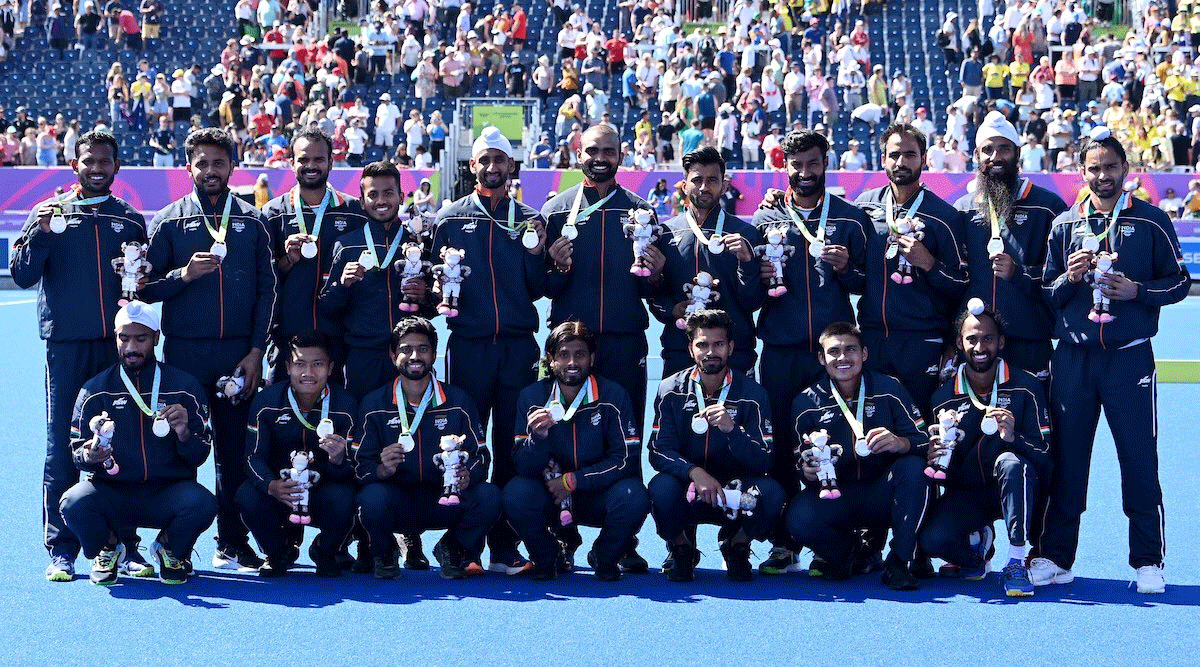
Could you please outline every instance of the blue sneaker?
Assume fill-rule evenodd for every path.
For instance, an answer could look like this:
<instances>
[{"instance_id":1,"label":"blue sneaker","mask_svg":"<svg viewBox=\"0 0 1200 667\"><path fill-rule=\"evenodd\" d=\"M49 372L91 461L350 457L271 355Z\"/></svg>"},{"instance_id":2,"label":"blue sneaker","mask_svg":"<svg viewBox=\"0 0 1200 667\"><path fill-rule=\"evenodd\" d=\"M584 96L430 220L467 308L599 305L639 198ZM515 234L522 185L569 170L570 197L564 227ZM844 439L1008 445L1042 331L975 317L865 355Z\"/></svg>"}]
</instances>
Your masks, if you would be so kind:
<instances>
[{"instance_id":1,"label":"blue sneaker","mask_svg":"<svg viewBox=\"0 0 1200 667\"><path fill-rule=\"evenodd\" d=\"M1007 597L1028 597L1034 595L1034 586L1029 577L1029 571L1022 560L1011 560L1003 569L1003 584Z\"/></svg>"},{"instance_id":2,"label":"blue sneaker","mask_svg":"<svg viewBox=\"0 0 1200 667\"><path fill-rule=\"evenodd\" d=\"M995 553L993 546L995 535L990 524L979 531L980 537L979 542L971 547L973 554L978 559L976 565L959 565L960 578L971 581L979 581L984 579L991 570L990 562Z\"/></svg>"}]
</instances>

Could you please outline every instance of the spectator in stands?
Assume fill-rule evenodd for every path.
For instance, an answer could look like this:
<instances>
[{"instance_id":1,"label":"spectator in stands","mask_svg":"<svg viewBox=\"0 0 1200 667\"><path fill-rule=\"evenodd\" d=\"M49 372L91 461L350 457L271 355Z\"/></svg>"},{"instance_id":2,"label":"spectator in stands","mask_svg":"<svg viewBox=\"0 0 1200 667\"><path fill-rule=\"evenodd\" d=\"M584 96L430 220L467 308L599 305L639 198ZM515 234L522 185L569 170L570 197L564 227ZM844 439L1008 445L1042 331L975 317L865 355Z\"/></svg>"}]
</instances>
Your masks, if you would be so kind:
<instances>
[{"instance_id":1,"label":"spectator in stands","mask_svg":"<svg viewBox=\"0 0 1200 667\"><path fill-rule=\"evenodd\" d=\"M1062 56L1054 68L1055 72L1055 83L1057 91L1057 101L1060 106L1074 107L1076 100L1076 88L1078 77L1078 69L1075 62L1073 50L1064 51Z\"/></svg>"},{"instance_id":2,"label":"spectator in stands","mask_svg":"<svg viewBox=\"0 0 1200 667\"><path fill-rule=\"evenodd\" d=\"M170 119L166 116L161 116L158 120L157 129L149 136L148 145L154 150L153 167L175 167L175 161L174 151L176 146L174 136L170 126Z\"/></svg>"},{"instance_id":3,"label":"spectator in stands","mask_svg":"<svg viewBox=\"0 0 1200 667\"><path fill-rule=\"evenodd\" d=\"M103 37L100 31L103 20L96 8L95 2L88 0L84 6L84 12L76 18L75 23L79 42L82 47L82 54L90 60L94 53L103 48Z\"/></svg>"},{"instance_id":4,"label":"spectator in stands","mask_svg":"<svg viewBox=\"0 0 1200 667\"><path fill-rule=\"evenodd\" d=\"M430 121L426 127L426 133L428 137L428 144L430 157L433 164L440 164L440 157L445 148L446 143L449 132L449 129L443 119L443 113L439 110L434 110L430 116Z\"/></svg>"},{"instance_id":5,"label":"spectator in stands","mask_svg":"<svg viewBox=\"0 0 1200 667\"><path fill-rule=\"evenodd\" d=\"M78 119L72 119L68 124L66 132L62 136L61 141L64 163L69 165L71 161L77 159L76 142L80 134L80 124Z\"/></svg>"},{"instance_id":6,"label":"spectator in stands","mask_svg":"<svg viewBox=\"0 0 1200 667\"><path fill-rule=\"evenodd\" d=\"M466 61L464 57L455 46L448 46L444 56L438 66L438 71L445 99L450 100L461 96L466 92L467 86L466 76L467 72Z\"/></svg>"},{"instance_id":7,"label":"spectator in stands","mask_svg":"<svg viewBox=\"0 0 1200 667\"><path fill-rule=\"evenodd\" d=\"M965 173L969 162L969 157L960 147L960 142L956 139L950 140L945 161L946 171L950 173Z\"/></svg>"},{"instance_id":8,"label":"spectator in stands","mask_svg":"<svg viewBox=\"0 0 1200 667\"><path fill-rule=\"evenodd\" d=\"M540 55L537 60L538 65L534 70L532 76L532 93L540 102L539 110L545 110L549 98L554 90L555 78L555 68L551 65L549 57L545 55Z\"/></svg>"},{"instance_id":9,"label":"spectator in stands","mask_svg":"<svg viewBox=\"0 0 1200 667\"><path fill-rule=\"evenodd\" d=\"M122 73L118 73L113 76L108 86L109 115L112 127L116 127L119 121L128 115L128 102L129 90Z\"/></svg>"},{"instance_id":10,"label":"spectator in stands","mask_svg":"<svg viewBox=\"0 0 1200 667\"><path fill-rule=\"evenodd\" d=\"M1169 217L1176 218L1182 217L1183 199L1179 198L1173 188L1167 187L1163 197L1159 202L1159 208L1166 212Z\"/></svg>"},{"instance_id":11,"label":"spectator in stands","mask_svg":"<svg viewBox=\"0 0 1200 667\"><path fill-rule=\"evenodd\" d=\"M234 9L235 20L237 21L239 37L244 36L248 36L255 23L255 12L252 0L237 0Z\"/></svg>"},{"instance_id":12,"label":"spectator in stands","mask_svg":"<svg viewBox=\"0 0 1200 667\"><path fill-rule=\"evenodd\" d=\"M723 104L719 110L715 133L715 144L728 164L734 163L735 156L734 152L737 134L737 120L732 107L728 104Z\"/></svg>"},{"instance_id":13,"label":"spectator in stands","mask_svg":"<svg viewBox=\"0 0 1200 667\"><path fill-rule=\"evenodd\" d=\"M413 157L408 153L406 144L402 142L397 145L395 154L393 157L392 161L397 167L403 169L413 167Z\"/></svg>"},{"instance_id":14,"label":"spectator in stands","mask_svg":"<svg viewBox=\"0 0 1200 667\"><path fill-rule=\"evenodd\" d=\"M403 128L405 139L410 155L415 154L415 147L426 145L429 139L425 124L420 111L414 109L409 112L409 119L405 121Z\"/></svg>"},{"instance_id":15,"label":"spectator in stands","mask_svg":"<svg viewBox=\"0 0 1200 667\"><path fill-rule=\"evenodd\" d=\"M9 126L4 135L2 142L0 142L0 163L3 166L17 166L21 164L21 144L17 129L13 126Z\"/></svg>"},{"instance_id":16,"label":"spectator in stands","mask_svg":"<svg viewBox=\"0 0 1200 667\"><path fill-rule=\"evenodd\" d=\"M955 12L951 11L946 13L946 17L936 37L937 43L943 50L945 62L948 68L954 68L962 59L962 47L957 20L959 15ZM949 71L946 76L949 78Z\"/></svg>"},{"instance_id":17,"label":"spectator in stands","mask_svg":"<svg viewBox=\"0 0 1200 667\"><path fill-rule=\"evenodd\" d=\"M157 49L160 33L160 25L161 19L165 12L161 0L141 0L139 10L142 20L142 30L145 47L152 51Z\"/></svg>"},{"instance_id":18,"label":"spectator in stands","mask_svg":"<svg viewBox=\"0 0 1200 667\"><path fill-rule=\"evenodd\" d=\"M843 91L843 97L844 107L851 110L863 104L863 93L866 87L866 80L858 62L852 60L839 67L838 76L838 85Z\"/></svg>"},{"instance_id":19,"label":"spectator in stands","mask_svg":"<svg viewBox=\"0 0 1200 667\"><path fill-rule=\"evenodd\" d=\"M984 85L987 99L991 100L1008 99L1007 80L1009 76L1009 67L1001 61L999 54L994 53L988 58L988 63L983 66L982 71Z\"/></svg>"},{"instance_id":20,"label":"spectator in stands","mask_svg":"<svg viewBox=\"0 0 1200 667\"><path fill-rule=\"evenodd\" d=\"M190 120L191 112L191 87L184 78L185 74L184 69L176 69L172 76L172 81L170 89L172 97L172 124L181 122L186 124Z\"/></svg>"},{"instance_id":21,"label":"spectator in stands","mask_svg":"<svg viewBox=\"0 0 1200 667\"><path fill-rule=\"evenodd\" d=\"M848 144L848 150L841 155L840 162L841 169L845 171L862 171L866 170L868 163L867 156L859 151L859 143L856 139L851 139Z\"/></svg>"},{"instance_id":22,"label":"spectator in stands","mask_svg":"<svg viewBox=\"0 0 1200 667\"><path fill-rule=\"evenodd\" d=\"M511 61L505 69L505 87L510 97L525 97L528 84L529 72L527 65L521 59L520 53L514 51L511 55Z\"/></svg>"},{"instance_id":23,"label":"spectator in stands","mask_svg":"<svg viewBox=\"0 0 1200 667\"><path fill-rule=\"evenodd\" d=\"M434 63L434 53L430 51L425 51L412 76L415 83L414 88L414 94L420 101L421 111L424 112L430 98L436 96L438 71Z\"/></svg>"},{"instance_id":24,"label":"spectator in stands","mask_svg":"<svg viewBox=\"0 0 1200 667\"><path fill-rule=\"evenodd\" d=\"M974 96L978 99L983 93L983 65L978 48L969 52L969 58L962 61L959 67L959 82L962 87L962 95L967 96Z\"/></svg>"},{"instance_id":25,"label":"spectator in stands","mask_svg":"<svg viewBox=\"0 0 1200 667\"><path fill-rule=\"evenodd\" d=\"M873 67L872 76L866 81L867 99L867 103L877 105L883 109L885 114L890 107L889 96L890 89L884 74L884 69L882 65L878 64Z\"/></svg>"},{"instance_id":26,"label":"spectator in stands","mask_svg":"<svg viewBox=\"0 0 1200 667\"><path fill-rule=\"evenodd\" d=\"M1067 144L1066 148L1057 155L1055 161L1056 171L1062 173L1072 173L1077 172L1080 167L1078 153L1078 145L1073 141Z\"/></svg>"},{"instance_id":27,"label":"spectator in stands","mask_svg":"<svg viewBox=\"0 0 1200 667\"><path fill-rule=\"evenodd\" d=\"M607 70L606 64L600 53L600 46L590 49L590 56L583 63L579 71L585 84L589 84L598 89L606 88Z\"/></svg>"},{"instance_id":28,"label":"spectator in stands","mask_svg":"<svg viewBox=\"0 0 1200 667\"><path fill-rule=\"evenodd\" d=\"M57 157L57 143L53 132L47 120L43 117L39 117L35 136L36 146L36 165L44 167L55 166L58 164Z\"/></svg>"},{"instance_id":29,"label":"spectator in stands","mask_svg":"<svg viewBox=\"0 0 1200 667\"><path fill-rule=\"evenodd\" d=\"M539 143L535 145L531 151L532 166L535 168L544 169L550 168L554 148L550 142L550 136L548 132L542 132L540 138Z\"/></svg>"},{"instance_id":30,"label":"spectator in stands","mask_svg":"<svg viewBox=\"0 0 1200 667\"><path fill-rule=\"evenodd\" d=\"M143 49L142 32L138 20L132 11L128 9L121 9L119 12L119 25L124 37L124 43L125 49L139 52Z\"/></svg>"},{"instance_id":31,"label":"spectator in stands","mask_svg":"<svg viewBox=\"0 0 1200 667\"><path fill-rule=\"evenodd\" d=\"M70 47L72 39L76 36L72 19L67 16L60 5L55 4L51 11L51 17L48 22L49 26L49 45L57 54L60 59L65 59L65 50Z\"/></svg>"},{"instance_id":32,"label":"spectator in stands","mask_svg":"<svg viewBox=\"0 0 1200 667\"><path fill-rule=\"evenodd\" d=\"M555 135L560 137L564 136L569 123L577 123L581 119L580 108L582 101L578 95L570 95L560 105L555 124Z\"/></svg>"},{"instance_id":33,"label":"spectator in stands","mask_svg":"<svg viewBox=\"0 0 1200 667\"><path fill-rule=\"evenodd\" d=\"M355 167L359 167L363 166L363 158L365 154L368 136L364 129L364 121L358 118L355 118L349 122L349 128L345 131L345 136L348 146L347 150L350 166Z\"/></svg>"},{"instance_id":34,"label":"spectator in stands","mask_svg":"<svg viewBox=\"0 0 1200 667\"><path fill-rule=\"evenodd\" d=\"M21 158L21 164L27 166L32 166L37 164L38 155L37 132L36 127L27 128L20 142L21 148L20 154Z\"/></svg>"},{"instance_id":35,"label":"spectator in stands","mask_svg":"<svg viewBox=\"0 0 1200 667\"><path fill-rule=\"evenodd\" d=\"M1025 172L1042 172L1047 171L1048 163L1047 151L1034 135L1027 135L1025 144L1020 148L1021 170Z\"/></svg>"},{"instance_id":36,"label":"spectator in stands","mask_svg":"<svg viewBox=\"0 0 1200 667\"><path fill-rule=\"evenodd\" d=\"M398 124L402 116L398 106L393 103L389 93L385 92L379 96L380 102L375 113L374 124L375 130L374 145L390 150L394 142L394 136L398 128Z\"/></svg>"}]
</instances>

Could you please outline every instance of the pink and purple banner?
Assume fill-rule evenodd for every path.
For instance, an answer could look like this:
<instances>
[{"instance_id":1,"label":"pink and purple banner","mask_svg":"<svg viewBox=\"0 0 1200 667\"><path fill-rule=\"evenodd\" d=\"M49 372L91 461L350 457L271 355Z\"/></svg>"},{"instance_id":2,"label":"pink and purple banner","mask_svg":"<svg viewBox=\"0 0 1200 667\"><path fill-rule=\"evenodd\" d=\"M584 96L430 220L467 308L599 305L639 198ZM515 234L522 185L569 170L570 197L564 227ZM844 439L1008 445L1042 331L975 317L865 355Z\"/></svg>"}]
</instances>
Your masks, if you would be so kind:
<instances>
[{"instance_id":1,"label":"pink and purple banner","mask_svg":"<svg viewBox=\"0 0 1200 667\"><path fill-rule=\"evenodd\" d=\"M7 273L7 252L30 211L40 202L76 182L74 173L68 168L0 168L0 254L3 261L1 273ZM149 217L155 212L192 191L192 181L183 166L173 169L151 168L124 168L117 176L112 191ZM521 200L538 209L551 192L559 192L579 182L582 177L579 171L521 169ZM731 181L744 196L737 206L738 214L749 217L758 206L767 188L786 188L786 173L759 171L731 171ZM881 172L828 172L827 186L852 200L863 191L886 185L886 176ZM290 170L239 169L233 172L230 185L240 189L252 187L260 174L267 174L270 193L277 195L293 187L296 179ZM624 186L645 198L660 177L672 188L683 178L679 170L650 171L621 171L616 178ZM964 194L974 174L925 173L922 180L930 190L952 203ZM1182 197L1195 175L1157 173L1139 175L1152 202L1157 202L1170 187ZM1066 201L1073 203L1083 183L1076 173L1062 174L1028 174L1034 183L1059 194ZM1194 276L1200 276L1200 220L1176 222L1187 262ZM358 169L335 169L329 180L336 189L358 196ZM401 170L403 191L414 191L423 177L432 177L437 188L437 172L417 170Z\"/></svg>"}]
</instances>

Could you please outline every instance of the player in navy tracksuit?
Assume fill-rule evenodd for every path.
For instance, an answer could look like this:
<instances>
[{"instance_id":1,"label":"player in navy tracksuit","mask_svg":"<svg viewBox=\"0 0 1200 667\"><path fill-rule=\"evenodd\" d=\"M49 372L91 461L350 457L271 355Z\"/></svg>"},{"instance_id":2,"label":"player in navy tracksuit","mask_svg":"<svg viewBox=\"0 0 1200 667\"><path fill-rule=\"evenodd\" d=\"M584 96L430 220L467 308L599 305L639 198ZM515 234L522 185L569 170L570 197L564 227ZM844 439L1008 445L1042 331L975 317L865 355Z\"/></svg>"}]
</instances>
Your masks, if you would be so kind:
<instances>
[{"instance_id":1,"label":"player in navy tracksuit","mask_svg":"<svg viewBox=\"0 0 1200 667\"><path fill-rule=\"evenodd\" d=\"M479 451L484 437L470 397L462 390L437 380L433 373L437 333L427 320L414 317L400 321L392 335L391 348L399 378L371 393L360 403L360 435L355 439L355 472L362 486L358 496L358 517L370 537L376 578L391 579L401 576L393 532L417 535L430 529L449 529L432 551L441 564L441 576L450 579L483 572L479 559L487 532L500 516L500 491L485 480L487 471ZM439 502L445 496L444 475L434 461L449 436L460 440L459 448L469 456L454 475L458 504Z\"/></svg>"},{"instance_id":2,"label":"player in navy tracksuit","mask_svg":"<svg viewBox=\"0 0 1200 667\"><path fill-rule=\"evenodd\" d=\"M720 548L731 580L748 581L753 577L749 559L749 541L767 538L778 519L786 499L780 483L768 476L772 457L772 429L766 392L754 381L730 369L727 362L734 349L731 319L722 311L702 310L689 316L687 331L695 366L663 379L659 387L655 412L655 426L650 445L650 463L657 472L649 484L652 511L658 535L667 541L670 555L662 568L670 581L690 581L700 556L696 548L696 525L701 522L719 525ZM743 491L757 492L757 501L750 514L738 511L733 519L726 514L724 488L737 479ZM695 501L689 502L689 490L694 492Z\"/></svg>"},{"instance_id":3,"label":"player in navy tracksuit","mask_svg":"<svg viewBox=\"0 0 1200 667\"><path fill-rule=\"evenodd\" d=\"M1004 520L1011 549L1002 573L1007 596L1020 597L1034 594L1026 564L1032 524L1040 494L1051 477L1049 410L1042 385L1033 375L999 359L1005 340L1003 325L994 314L980 309L978 313L965 312L960 316L956 344L965 359L952 378L939 388L933 398L934 427L931 431L928 459L932 467L946 449L938 417L944 411L956 414L958 435L942 481L946 492L933 503L920 535L920 544L929 555L947 560L940 574L980 581L989 573L993 536L992 524L997 517Z\"/></svg>"},{"instance_id":4,"label":"player in navy tracksuit","mask_svg":"<svg viewBox=\"0 0 1200 667\"><path fill-rule=\"evenodd\" d=\"M884 564L883 583L897 590L915 589L918 584L908 565L915 557L918 533L930 499L928 480L923 474L927 444L923 419L906 390L895 378L873 371L862 371L868 352L857 329L844 321L825 328L819 339L822 350L819 355L827 374L795 399L791 410L793 431L799 443L793 459L806 480L805 488L789 503L785 525L798 542L814 549L815 561L810 567L810 575L816 570L829 580L850 577L860 542L856 529L892 530L891 550ZM804 439L821 430L828 431L828 445L839 445L843 450L833 463L840 497L822 498L819 493L826 485L818 481L818 466L802 455L812 445Z\"/></svg>"},{"instance_id":5,"label":"player in navy tracksuit","mask_svg":"<svg viewBox=\"0 0 1200 667\"><path fill-rule=\"evenodd\" d=\"M404 257L404 246L421 242L398 218L402 197L399 173L391 163L375 162L364 168L361 179L362 204L368 220L364 227L339 237L334 245L327 280L319 296L318 309L323 316L343 324L346 348L345 387L358 402L368 393L391 382L396 375L387 351L391 332L405 314L398 309L403 297L409 297L419 304L427 304L428 284L420 277L405 281L396 262ZM369 230L373 244L366 242Z\"/></svg>"},{"instance_id":6,"label":"player in navy tracksuit","mask_svg":"<svg viewBox=\"0 0 1200 667\"><path fill-rule=\"evenodd\" d=\"M909 124L890 126L882 136L883 167L889 178L890 185L862 193L854 202L872 218L868 231L865 292L858 305L858 322L870 353L865 368L897 377L909 392L925 418L929 419L929 398L936 388L950 326L967 285L964 263L960 257L958 233L960 213L920 183L926 152L925 136ZM922 239L889 233L889 224L912 217L924 225Z\"/></svg>"},{"instance_id":7,"label":"player in navy tracksuit","mask_svg":"<svg viewBox=\"0 0 1200 667\"><path fill-rule=\"evenodd\" d=\"M736 372L752 374L757 359L754 314L765 298L765 288L760 279L759 263L752 251L763 242L756 228L720 208L720 198L726 187L724 161L716 149L705 147L693 151L683 157L686 208L681 214L665 222L666 231L655 243L666 259L662 284L663 293L650 302L651 311L664 325L660 339L664 377L693 365L683 330L676 326L691 301L689 290L700 272L705 272L718 281L713 291L720 298L706 306L726 311L734 321L735 353L729 363ZM693 221L704 238L698 239Z\"/></svg>"},{"instance_id":8,"label":"player in navy tracksuit","mask_svg":"<svg viewBox=\"0 0 1200 667\"><path fill-rule=\"evenodd\" d=\"M817 358L819 333L832 322L854 320L850 294L862 294L866 284L866 247L870 218L860 209L824 189L829 143L821 134L799 129L788 134L782 142L790 186L776 206L759 208L753 222L765 239L772 229L787 229L784 243L795 250L784 266L783 284L787 291L780 297L767 297L758 316L759 336L764 343L758 376L770 399L772 414L787 416L794 398L819 378L823 370ZM780 430L777 450L785 455L775 457L771 476L781 483L790 498L800 486L790 453L796 445L790 429ZM765 575L797 570L799 545L789 543L788 532L779 526L770 557L759 568ZM774 275L773 266L763 261L763 278Z\"/></svg>"},{"instance_id":9,"label":"player in navy tracksuit","mask_svg":"<svg viewBox=\"0 0 1200 667\"><path fill-rule=\"evenodd\" d=\"M90 475L64 493L60 505L62 519L80 541L85 556L93 559L91 582L104 586L116 582L124 548L116 539L124 531L142 526L160 529L153 548L163 583L180 584L187 580L190 568L188 560L196 540L212 523L218 509L214 495L196 481L196 470L206 459L211 448L205 392L191 375L155 360L155 348L159 340L160 319L153 306L134 300L115 315L116 348L121 361L84 383L74 408L70 443L75 466ZM112 421L107 447L93 430L92 419L103 416Z\"/></svg>"},{"instance_id":10,"label":"player in navy tracksuit","mask_svg":"<svg viewBox=\"0 0 1200 667\"><path fill-rule=\"evenodd\" d=\"M214 567L255 569L263 563L248 545L248 532L238 513L233 497L245 478L244 461L245 433L250 399L260 384L263 358L276 306L276 278L272 264L270 237L262 214L227 188L234 154L232 139L222 130L209 128L192 133L187 140L188 169L197 190L162 209L153 219L148 258L152 267L149 280L140 293L145 300L163 302L164 358L197 379L208 394L211 409L219 514ZM217 378L233 374L245 379L237 404L217 393Z\"/></svg>"},{"instance_id":11,"label":"player in navy tracksuit","mask_svg":"<svg viewBox=\"0 0 1200 667\"><path fill-rule=\"evenodd\" d=\"M538 350L534 337L540 323L533 302L543 295L546 273L544 221L536 210L508 196L509 177L514 167L511 144L496 128L487 128L475 143L470 164L477 181L476 190L439 211L431 247L436 255L445 246L466 251L463 263L472 270L462 283L457 316L445 320L450 332L446 356L446 381L470 394L486 431L491 420L491 448L496 454L490 482L502 488L514 476L512 450L519 392L535 380ZM530 566L517 550L517 535L503 520L495 525L488 540L491 551L491 568L510 574L525 572Z\"/></svg>"},{"instance_id":12,"label":"player in navy tracksuit","mask_svg":"<svg viewBox=\"0 0 1200 667\"><path fill-rule=\"evenodd\" d=\"M292 336L310 330L317 330L326 335L331 346L333 380L340 385L344 380L344 326L340 320L326 316L318 307L317 300L331 266L335 241L344 234L360 229L367 219L359 201L328 186L328 177L331 166L331 139L319 129L304 129L292 141L292 164L298 185L267 203L263 208L272 240L272 249L279 278L279 306L273 338L278 351L271 376L277 381L287 378L287 356L283 348ZM305 242L314 235L316 255L306 257ZM296 216L296 196L300 196L303 228Z\"/></svg>"},{"instance_id":13,"label":"player in navy tracksuit","mask_svg":"<svg viewBox=\"0 0 1200 667\"><path fill-rule=\"evenodd\" d=\"M574 527L580 524L602 528L587 557L598 579L612 582L620 579L619 559L641 527L649 511L649 497L637 473L636 461L641 457L640 442L632 417L634 410L621 386L590 373L596 349L594 336L584 323L566 321L551 332L546 344L546 358L552 376L529 385L521 392L515 424L517 436L512 452L517 474L503 489L505 513L527 545L535 564L534 579L550 579L573 568L575 549L582 543ZM569 528L563 524L563 501L570 512ZM561 475L547 478L547 470L552 466Z\"/></svg>"},{"instance_id":14,"label":"player in navy tracksuit","mask_svg":"<svg viewBox=\"0 0 1200 667\"><path fill-rule=\"evenodd\" d=\"M247 429L246 450L247 481L239 488L236 500L243 519L267 559L258 572L263 577L283 576L298 557L298 550L285 533L285 528L297 524L289 518L303 491L295 481L281 477L281 471L293 468L292 452L304 452L312 456L306 468L321 476L308 490L307 512L320 531L309 550L319 576L334 577L342 573L334 556L351 531L357 489L348 444L357 429L357 405L344 389L328 383L333 371L328 339L312 330L292 337L281 352L287 360L288 381L274 383L255 396ZM329 420L330 434L321 435L323 420Z\"/></svg>"},{"instance_id":15,"label":"player in navy tracksuit","mask_svg":"<svg viewBox=\"0 0 1200 667\"><path fill-rule=\"evenodd\" d=\"M78 158L71 163L80 183L68 192L44 202L31 213L10 257L10 273L17 286L27 289L39 283L38 310L40 337L46 341L46 371L47 435L43 487L44 542L52 560L45 573L51 581L70 581L74 574L74 562L80 548L78 540L63 523L57 505L64 491L79 480L79 473L72 462L69 441L71 412L83 382L118 361L113 343L113 320L121 293L121 278L112 267L112 259L122 256L123 243L147 243L144 217L121 199L111 195L111 186L120 166L116 142L109 134L88 132L76 142ZM58 234L50 227L56 202L63 202L62 213L68 226ZM128 556L136 556L136 538L128 543Z\"/></svg>"},{"instance_id":16,"label":"player in navy tracksuit","mask_svg":"<svg viewBox=\"0 0 1200 667\"><path fill-rule=\"evenodd\" d=\"M1059 196L1017 175L1019 139L1014 128L997 112L991 112L977 131L975 156L979 169L976 191L959 199L954 206L964 213L962 239L969 281L965 298L980 298L988 309L998 313L1007 324L1007 342L1004 358L1010 363L1034 374L1044 381L1048 378L1053 316L1042 292L1042 272L1046 257L1046 244L1052 220L1067 208ZM997 228L1003 252L992 252L988 247L994 233L990 210L994 208L999 221Z\"/></svg>"},{"instance_id":17,"label":"player in navy tracksuit","mask_svg":"<svg viewBox=\"0 0 1200 667\"><path fill-rule=\"evenodd\" d=\"M1136 570L1139 593L1163 593L1164 519L1157 455L1156 373L1151 339L1157 332L1160 307L1181 301L1188 293L1190 282L1173 224L1157 207L1121 192L1128 165L1122 145L1112 137L1086 140L1081 150L1083 177L1092 195L1054 220L1044 277L1046 295L1055 311L1055 335L1060 339L1051 365L1051 413L1057 435L1054 452L1055 476L1051 486L1045 526L1030 571L1035 584L1070 582L1084 508L1093 440L1101 406L1107 417L1120 465L1123 507L1129 521L1129 562ZM1098 251L1116 254L1112 274L1096 278L1094 260ZM1095 310L1096 287L1107 300L1108 319Z\"/></svg>"},{"instance_id":18,"label":"player in navy tracksuit","mask_svg":"<svg viewBox=\"0 0 1200 667\"><path fill-rule=\"evenodd\" d=\"M596 126L584 133L580 157L585 182L569 188L547 202L540 211L547 222L549 253L553 266L546 281L546 294L551 300L549 323L552 327L568 320L580 320L596 333L598 350L595 372L623 386L635 407L645 405L647 376L646 368L648 316L639 300L657 295L664 261L661 251L651 244L643 257L653 272L650 277L639 277L629 273L635 259L623 229L631 209L651 209L646 202L614 181L620 159L619 136L607 126ZM564 227L573 227L579 235L574 240L564 234ZM633 419L641 434L644 419L640 413Z\"/></svg>"}]
</instances>

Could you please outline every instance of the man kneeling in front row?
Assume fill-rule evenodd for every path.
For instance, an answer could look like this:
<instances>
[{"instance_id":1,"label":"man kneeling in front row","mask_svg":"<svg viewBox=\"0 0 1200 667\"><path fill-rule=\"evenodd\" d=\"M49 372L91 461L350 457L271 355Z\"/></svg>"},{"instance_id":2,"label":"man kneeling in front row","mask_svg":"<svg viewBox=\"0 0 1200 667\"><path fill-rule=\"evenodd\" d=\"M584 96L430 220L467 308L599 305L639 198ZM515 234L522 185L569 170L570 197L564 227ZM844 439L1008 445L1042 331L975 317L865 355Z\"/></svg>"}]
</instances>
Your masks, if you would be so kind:
<instances>
[{"instance_id":1,"label":"man kneeling in front row","mask_svg":"<svg viewBox=\"0 0 1200 667\"><path fill-rule=\"evenodd\" d=\"M602 528L587 558L599 581L617 581L622 577L618 562L641 527L649 511L649 497L637 474L641 448L630 399L620 385L591 374L597 345L594 334L584 323L570 320L557 325L547 338L545 354L552 376L527 387L519 395L513 455L517 474L503 489L505 514L529 549L534 562L533 579L550 579L573 568L575 550L581 543L576 524Z\"/></svg>"},{"instance_id":2,"label":"man kneeling in front row","mask_svg":"<svg viewBox=\"0 0 1200 667\"><path fill-rule=\"evenodd\" d=\"M206 428L208 411L204 392L192 376L156 361L155 348L159 340L160 317L155 307L135 300L121 309L114 319L120 363L86 382L74 407L71 447L76 466L90 475L64 493L59 506L65 523L79 539L85 556L93 560L91 582L106 586L116 582L125 547L117 539L120 530L144 526L161 529L152 548L158 563L161 582L172 584L186 583L190 572L189 556L198 537L212 524L218 510L215 496L196 481L196 470L208 456L212 444Z\"/></svg>"}]
</instances>

